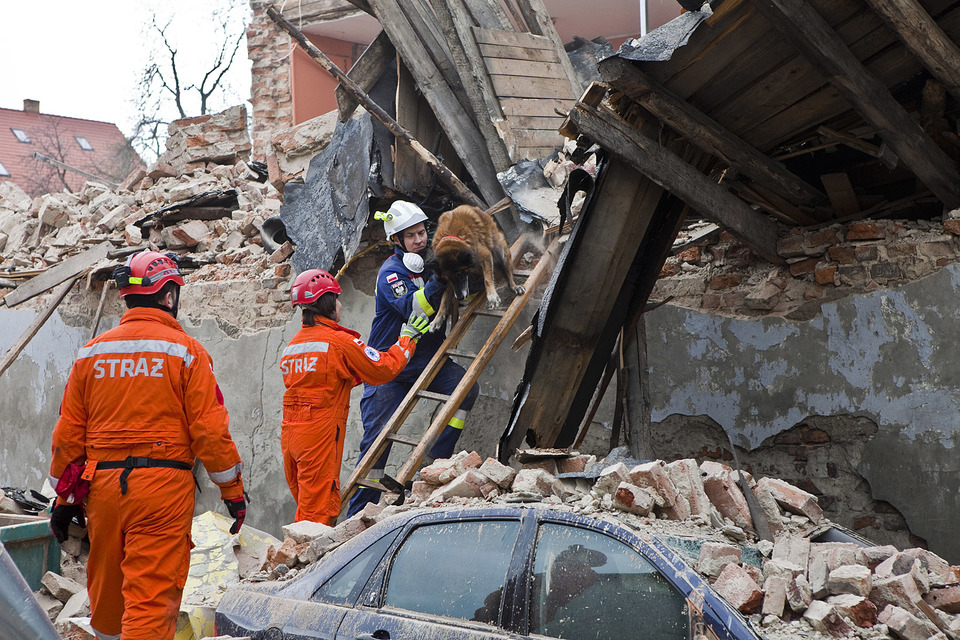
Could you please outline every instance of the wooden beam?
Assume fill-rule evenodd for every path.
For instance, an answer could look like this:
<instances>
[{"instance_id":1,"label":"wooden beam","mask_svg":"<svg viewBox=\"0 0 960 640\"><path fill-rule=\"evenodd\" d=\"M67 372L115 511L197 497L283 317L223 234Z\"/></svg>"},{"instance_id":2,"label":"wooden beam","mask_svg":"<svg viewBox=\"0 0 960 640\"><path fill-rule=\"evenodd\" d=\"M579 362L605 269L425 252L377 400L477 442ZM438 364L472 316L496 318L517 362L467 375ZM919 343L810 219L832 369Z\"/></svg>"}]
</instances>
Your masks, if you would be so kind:
<instances>
[{"instance_id":1,"label":"wooden beam","mask_svg":"<svg viewBox=\"0 0 960 640\"><path fill-rule=\"evenodd\" d=\"M373 87L390 64L396 53L392 44L384 31L381 31L371 44L364 51L348 72L347 76L352 79L363 92L368 93ZM349 91L338 85L335 91L339 112L340 121L344 122L350 118L359 104L359 100Z\"/></svg>"},{"instance_id":2,"label":"wooden beam","mask_svg":"<svg viewBox=\"0 0 960 640\"><path fill-rule=\"evenodd\" d=\"M84 272L95 263L106 258L108 253L113 247L112 243L108 241L103 242L89 249L69 258L34 277L4 297L3 301L8 307L12 307L46 291L59 284Z\"/></svg>"},{"instance_id":3,"label":"wooden beam","mask_svg":"<svg viewBox=\"0 0 960 640\"><path fill-rule=\"evenodd\" d=\"M917 0L867 0L867 4L876 12L898 36L907 48L923 63L926 68L955 98L960 99L960 50L950 37L946 35L936 22Z\"/></svg>"},{"instance_id":4,"label":"wooden beam","mask_svg":"<svg viewBox=\"0 0 960 640\"><path fill-rule=\"evenodd\" d=\"M0 376L5 372L43 325L82 274L75 274L66 281L62 282L60 287L55 291L50 301L40 312L19 338L15 344L9 348L0 363Z\"/></svg>"},{"instance_id":5,"label":"wooden beam","mask_svg":"<svg viewBox=\"0 0 960 640\"><path fill-rule=\"evenodd\" d=\"M878 132L907 166L936 196L949 209L960 207L960 176L954 168L953 163L892 96L882 82L869 72L810 3L791 0L750 0L753 5L805 56L814 67L822 71L832 85Z\"/></svg>"},{"instance_id":6,"label":"wooden beam","mask_svg":"<svg viewBox=\"0 0 960 640\"><path fill-rule=\"evenodd\" d=\"M656 117L682 135L688 142L709 153L716 156L741 173L792 203L801 205L816 206L826 202L825 194L787 170L782 164L771 159L744 141L702 112L680 99L629 62L619 57L611 57L599 65L601 77L613 87L641 104Z\"/></svg>"},{"instance_id":7,"label":"wooden beam","mask_svg":"<svg viewBox=\"0 0 960 640\"><path fill-rule=\"evenodd\" d=\"M472 119L464 116L463 108L431 59L426 49L416 36L406 16L395 0L373 0L370 4L382 27L387 33L432 109L459 157L479 188L484 199L489 202L497 202L505 195L496 175L496 170L488 153L477 153L477 149L486 149L486 144L483 136Z\"/></svg>"},{"instance_id":8,"label":"wooden beam","mask_svg":"<svg viewBox=\"0 0 960 640\"><path fill-rule=\"evenodd\" d=\"M464 110L471 115L475 123L475 116L469 111L470 105L456 65L452 57L443 34L430 6L427 5L426 0L394 0L394 4L401 10L413 32L416 38L429 54L436 68L441 74L448 87Z\"/></svg>"},{"instance_id":9,"label":"wooden beam","mask_svg":"<svg viewBox=\"0 0 960 640\"><path fill-rule=\"evenodd\" d=\"M469 14L462 0L440 0L433 3L438 20L457 70L461 75L461 81L470 107L474 113L475 120L483 136L494 167L497 172L506 171L511 165L507 149L492 120L501 120L503 116L480 52L472 33Z\"/></svg>"},{"instance_id":10,"label":"wooden beam","mask_svg":"<svg viewBox=\"0 0 960 640\"><path fill-rule=\"evenodd\" d=\"M631 128L616 116L580 103L570 112L569 119L578 132L598 144L610 153L621 158L657 184L667 189L702 215L723 226L763 257L778 264L783 262L776 251L778 232L775 223L765 216L757 213L741 200L731 194L654 140Z\"/></svg>"},{"instance_id":11,"label":"wooden beam","mask_svg":"<svg viewBox=\"0 0 960 640\"><path fill-rule=\"evenodd\" d=\"M383 124L400 140L409 145L456 196L466 202L486 209L486 204L466 187L442 162L415 139L364 92L353 81L316 47L298 30L281 15L275 6L271 5L267 10L268 15L296 41L306 53L332 75L340 81L341 85L353 92L366 109ZM502 194L493 201L497 201L502 198Z\"/></svg>"}]
</instances>

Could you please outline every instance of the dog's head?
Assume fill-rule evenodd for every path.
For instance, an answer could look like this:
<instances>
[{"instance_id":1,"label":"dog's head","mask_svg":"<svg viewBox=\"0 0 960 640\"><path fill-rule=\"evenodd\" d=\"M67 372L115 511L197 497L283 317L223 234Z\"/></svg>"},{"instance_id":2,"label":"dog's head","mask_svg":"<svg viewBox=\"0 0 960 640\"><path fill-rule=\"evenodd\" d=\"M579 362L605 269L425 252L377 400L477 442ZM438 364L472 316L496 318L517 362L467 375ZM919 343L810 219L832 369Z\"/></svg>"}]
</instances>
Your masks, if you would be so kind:
<instances>
[{"instance_id":1,"label":"dog's head","mask_svg":"<svg viewBox=\"0 0 960 640\"><path fill-rule=\"evenodd\" d=\"M439 272L447 278L452 285L457 299L463 301L472 291L471 283L482 282L482 267L476 254L463 246L446 248L441 244L436 255Z\"/></svg>"}]
</instances>

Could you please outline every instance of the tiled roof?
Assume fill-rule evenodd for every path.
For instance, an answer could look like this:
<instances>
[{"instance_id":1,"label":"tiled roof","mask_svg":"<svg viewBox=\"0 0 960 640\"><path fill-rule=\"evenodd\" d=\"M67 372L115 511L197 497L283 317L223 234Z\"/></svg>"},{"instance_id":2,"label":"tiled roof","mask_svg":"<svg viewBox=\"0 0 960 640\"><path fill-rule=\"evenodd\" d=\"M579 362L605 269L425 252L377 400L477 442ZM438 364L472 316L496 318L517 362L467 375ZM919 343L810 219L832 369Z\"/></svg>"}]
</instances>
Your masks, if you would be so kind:
<instances>
[{"instance_id":1,"label":"tiled roof","mask_svg":"<svg viewBox=\"0 0 960 640\"><path fill-rule=\"evenodd\" d=\"M0 162L9 175L0 175L0 181L14 181L30 195L62 190L65 186L54 173L56 168L35 158L33 153L38 153L113 182L120 182L133 167L130 162L140 162L115 124L27 111L0 108ZM77 173L68 171L64 177L71 191L78 191L88 179ZM29 137L30 143L20 142L12 129L22 130ZM87 150L82 148L78 137L86 140L93 149Z\"/></svg>"}]
</instances>

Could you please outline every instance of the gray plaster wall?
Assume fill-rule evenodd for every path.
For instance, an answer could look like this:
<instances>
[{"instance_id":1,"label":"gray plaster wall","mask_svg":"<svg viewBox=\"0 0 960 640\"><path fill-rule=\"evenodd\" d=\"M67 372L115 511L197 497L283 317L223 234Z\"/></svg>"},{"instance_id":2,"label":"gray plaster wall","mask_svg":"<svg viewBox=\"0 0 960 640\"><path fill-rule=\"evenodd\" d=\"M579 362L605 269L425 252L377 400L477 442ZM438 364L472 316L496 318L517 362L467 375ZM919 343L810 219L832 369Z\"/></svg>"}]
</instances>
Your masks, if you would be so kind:
<instances>
[{"instance_id":1,"label":"gray plaster wall","mask_svg":"<svg viewBox=\"0 0 960 640\"><path fill-rule=\"evenodd\" d=\"M280 537L282 525L293 521L295 507L284 478L279 443L283 386L279 368L280 353L299 328L299 312L291 312L285 325L254 332L237 328L238 318L247 317L239 311L255 298L255 283L235 281L215 295L231 298L239 313L230 317L207 317L210 309L229 308L231 300L207 300L211 287L188 286L183 289L180 322L188 333L198 339L210 353L231 419L230 429L244 462L243 478L251 499L247 523ZM100 291L73 290L0 379L0 486L41 489L49 471L51 436L66 381L77 352L90 337ZM460 447L477 451L484 456L495 455L495 447L510 410L514 389L521 375L526 351L512 352L508 347L529 323L532 307L511 330L502 349L492 358L480 380L481 396L468 419ZM342 276L343 324L368 336L374 307L374 297L356 289L349 276ZM4 353L30 324L45 301L41 299L10 309L0 305L0 353ZM353 390L341 479L346 481L355 464L362 431L358 408L362 385ZM217 489L201 472L196 513L213 510L226 514ZM479 318L460 346L476 352L495 325L491 318ZM402 431L419 436L439 405L423 401ZM112 292L99 331L116 325L123 308ZM396 468L411 450L398 445L387 470Z\"/></svg>"},{"instance_id":2,"label":"gray plaster wall","mask_svg":"<svg viewBox=\"0 0 960 640\"><path fill-rule=\"evenodd\" d=\"M824 304L820 314L805 323L778 318L738 319L711 315L666 305L646 315L653 421L663 421L675 415L707 416L724 428L737 445L750 449L814 416L853 416L866 418L877 425L877 431L864 446L858 470L868 483L874 499L887 501L903 514L912 532L928 541L930 548L953 562L960 562L960 493L960 456L956 447L960 415L960 343L957 339L960 315L960 266L953 265L929 277L898 287Z\"/></svg>"}]
</instances>

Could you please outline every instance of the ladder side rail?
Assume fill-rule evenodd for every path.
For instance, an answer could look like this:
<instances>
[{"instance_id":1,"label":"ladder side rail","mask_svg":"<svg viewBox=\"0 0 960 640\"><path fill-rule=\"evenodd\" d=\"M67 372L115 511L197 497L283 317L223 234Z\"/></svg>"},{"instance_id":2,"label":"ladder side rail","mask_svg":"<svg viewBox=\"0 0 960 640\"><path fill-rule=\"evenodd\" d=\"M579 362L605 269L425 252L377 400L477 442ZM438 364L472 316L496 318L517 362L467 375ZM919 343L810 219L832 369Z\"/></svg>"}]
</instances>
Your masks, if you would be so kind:
<instances>
[{"instance_id":1,"label":"ladder side rail","mask_svg":"<svg viewBox=\"0 0 960 640\"><path fill-rule=\"evenodd\" d=\"M394 413L371 445L366 454L355 467L341 493L341 505L345 505L356 489L359 481L365 478L386 447L389 438L403 423L412 411L417 402L417 393L430 385L447 358L447 351L457 346L476 316L474 312L485 300L485 295L482 291L474 301L470 303L458 322L414 383Z\"/></svg>"},{"instance_id":2,"label":"ladder side rail","mask_svg":"<svg viewBox=\"0 0 960 640\"><path fill-rule=\"evenodd\" d=\"M556 264L551 255L557 245L555 242L545 254L525 284L526 288L525 292L514 299L488 339L449 398L424 434L419 444L398 473L397 479L402 485L411 480L418 470L424 456L439 434L456 412L460 404L514 324L543 278L548 273L547 264Z\"/></svg>"}]
</instances>

